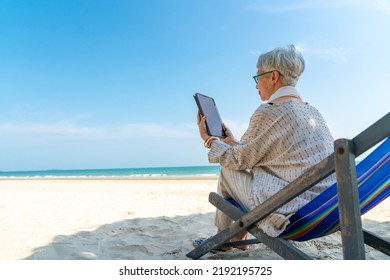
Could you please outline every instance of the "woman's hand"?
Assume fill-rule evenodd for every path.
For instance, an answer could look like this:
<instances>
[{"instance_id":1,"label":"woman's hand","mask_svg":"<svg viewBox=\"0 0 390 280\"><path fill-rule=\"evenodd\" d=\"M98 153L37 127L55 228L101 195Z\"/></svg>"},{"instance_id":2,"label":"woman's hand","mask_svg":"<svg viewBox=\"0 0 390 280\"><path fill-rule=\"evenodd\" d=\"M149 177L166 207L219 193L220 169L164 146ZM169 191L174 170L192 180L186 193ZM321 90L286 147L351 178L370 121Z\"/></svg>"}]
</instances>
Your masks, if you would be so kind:
<instances>
[{"instance_id":1,"label":"woman's hand","mask_svg":"<svg viewBox=\"0 0 390 280\"><path fill-rule=\"evenodd\" d=\"M233 146L239 144L239 142L234 136L230 129L223 123L222 125L225 132L226 136L225 138L221 138L221 142L222 141L227 144L231 146Z\"/></svg>"},{"instance_id":2,"label":"woman's hand","mask_svg":"<svg viewBox=\"0 0 390 280\"><path fill-rule=\"evenodd\" d=\"M206 141L210 136L207 131L206 124L207 115L206 115L202 117L199 111L198 112L197 117L197 121L200 137L204 140L202 141Z\"/></svg>"},{"instance_id":3,"label":"woman's hand","mask_svg":"<svg viewBox=\"0 0 390 280\"><path fill-rule=\"evenodd\" d=\"M206 125L207 115L206 115L202 117L200 113L201 112L198 112L197 117L197 121L200 137L204 140L202 141L206 141L210 136L207 131ZM222 124L223 128L225 132L226 136L225 138L220 138L220 140L229 145L232 146L239 144L239 142L234 136L230 129L224 124Z\"/></svg>"}]
</instances>

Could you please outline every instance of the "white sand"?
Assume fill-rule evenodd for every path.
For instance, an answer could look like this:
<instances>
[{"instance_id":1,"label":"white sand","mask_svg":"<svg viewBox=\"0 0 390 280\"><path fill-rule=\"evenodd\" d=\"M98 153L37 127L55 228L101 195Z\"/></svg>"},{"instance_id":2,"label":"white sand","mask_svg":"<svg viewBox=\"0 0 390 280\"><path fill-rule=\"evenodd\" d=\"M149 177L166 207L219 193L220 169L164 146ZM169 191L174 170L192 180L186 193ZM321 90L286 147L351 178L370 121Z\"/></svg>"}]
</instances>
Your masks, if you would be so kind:
<instances>
[{"instance_id":1,"label":"white sand","mask_svg":"<svg viewBox=\"0 0 390 280\"><path fill-rule=\"evenodd\" d=\"M14 180L0 180L0 259L6 260L25 259L84 259L127 260L136 259L140 260L153 259L187 259L185 255L193 249L192 241L200 237L209 237L215 233L214 220L214 207L208 203L208 194L216 188L216 179L157 180L105 179L87 180L54 179L38 180ZM305 252L317 259L342 259L342 253L339 233L327 237L297 244ZM363 223L370 230L390 240L390 199L388 199L363 217ZM227 253L205 255L203 259L280 259L277 255L263 245L254 245L249 251L242 251L235 249ZM390 259L389 257L367 246L367 259Z\"/></svg>"}]
</instances>

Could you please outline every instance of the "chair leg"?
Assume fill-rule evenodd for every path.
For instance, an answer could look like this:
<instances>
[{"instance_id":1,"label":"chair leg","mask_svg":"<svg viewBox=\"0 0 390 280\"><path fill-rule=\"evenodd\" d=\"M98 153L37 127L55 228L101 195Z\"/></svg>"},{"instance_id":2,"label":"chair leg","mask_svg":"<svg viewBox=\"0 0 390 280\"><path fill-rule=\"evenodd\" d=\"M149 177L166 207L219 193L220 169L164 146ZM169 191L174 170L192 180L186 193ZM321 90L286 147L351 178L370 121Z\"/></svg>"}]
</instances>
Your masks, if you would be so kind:
<instances>
[{"instance_id":1,"label":"chair leg","mask_svg":"<svg viewBox=\"0 0 390 280\"><path fill-rule=\"evenodd\" d=\"M346 139L339 139L335 141L335 165L337 181L337 185L339 204L340 228L342 237L343 251L344 259L351 259L356 260L361 259L365 259L364 241L361 218L357 185L355 162L355 156L353 152L353 141Z\"/></svg>"}]
</instances>

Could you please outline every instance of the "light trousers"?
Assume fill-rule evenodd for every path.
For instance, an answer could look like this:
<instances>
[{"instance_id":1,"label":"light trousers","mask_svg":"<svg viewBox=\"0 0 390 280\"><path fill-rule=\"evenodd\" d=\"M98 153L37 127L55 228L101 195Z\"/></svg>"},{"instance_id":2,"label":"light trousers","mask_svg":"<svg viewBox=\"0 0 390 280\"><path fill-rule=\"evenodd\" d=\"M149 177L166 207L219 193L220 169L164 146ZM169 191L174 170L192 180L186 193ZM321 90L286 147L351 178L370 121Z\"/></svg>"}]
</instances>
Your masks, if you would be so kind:
<instances>
[{"instance_id":1,"label":"light trousers","mask_svg":"<svg viewBox=\"0 0 390 280\"><path fill-rule=\"evenodd\" d=\"M248 212L250 211L250 197L252 192L251 188L252 184L253 176L250 172L244 171L230 170L223 167L219 175L218 186L218 194L225 198L232 198L244 209ZM216 227L221 231L227 227L230 226L233 220L221 211L217 209L216 213L215 222Z\"/></svg>"}]
</instances>

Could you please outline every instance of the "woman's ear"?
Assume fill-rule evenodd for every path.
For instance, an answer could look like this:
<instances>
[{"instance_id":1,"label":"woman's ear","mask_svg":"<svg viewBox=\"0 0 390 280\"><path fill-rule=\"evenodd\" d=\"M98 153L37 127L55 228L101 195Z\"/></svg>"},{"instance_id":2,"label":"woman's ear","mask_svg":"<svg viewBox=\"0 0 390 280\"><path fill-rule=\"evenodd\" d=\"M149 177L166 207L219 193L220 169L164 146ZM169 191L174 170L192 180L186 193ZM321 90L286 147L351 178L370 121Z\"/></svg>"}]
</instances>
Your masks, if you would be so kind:
<instances>
[{"instance_id":1,"label":"woman's ear","mask_svg":"<svg viewBox=\"0 0 390 280\"><path fill-rule=\"evenodd\" d=\"M273 71L272 74L272 81L276 82L274 83L278 82L278 81L280 77L280 73L277 71Z\"/></svg>"}]
</instances>

